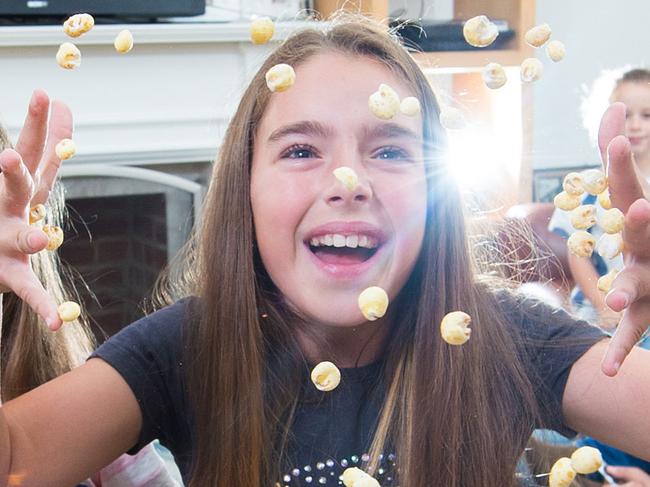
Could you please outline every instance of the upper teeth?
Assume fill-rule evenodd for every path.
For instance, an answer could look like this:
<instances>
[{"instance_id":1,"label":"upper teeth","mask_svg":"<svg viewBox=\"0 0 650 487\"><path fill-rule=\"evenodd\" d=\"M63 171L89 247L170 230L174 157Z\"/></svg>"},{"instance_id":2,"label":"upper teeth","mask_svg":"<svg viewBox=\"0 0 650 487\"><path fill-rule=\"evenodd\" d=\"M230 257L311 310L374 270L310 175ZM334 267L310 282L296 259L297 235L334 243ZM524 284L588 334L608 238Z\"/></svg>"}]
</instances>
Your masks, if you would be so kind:
<instances>
[{"instance_id":1,"label":"upper teeth","mask_svg":"<svg viewBox=\"0 0 650 487\"><path fill-rule=\"evenodd\" d=\"M377 239L371 236L355 234L350 235L332 234L327 234L316 237L312 237L310 241L310 245L315 247L322 246L345 247L353 248L362 247L372 249L377 247L378 243Z\"/></svg>"}]
</instances>

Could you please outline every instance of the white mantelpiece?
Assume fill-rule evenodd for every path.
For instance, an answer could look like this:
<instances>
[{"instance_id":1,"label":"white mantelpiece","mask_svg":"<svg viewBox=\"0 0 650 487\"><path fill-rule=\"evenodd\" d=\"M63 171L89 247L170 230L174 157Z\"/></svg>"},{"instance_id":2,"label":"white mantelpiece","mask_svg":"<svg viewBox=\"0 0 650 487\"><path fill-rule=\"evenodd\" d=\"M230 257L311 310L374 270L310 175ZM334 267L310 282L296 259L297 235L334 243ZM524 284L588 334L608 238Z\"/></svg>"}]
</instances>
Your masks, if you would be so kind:
<instances>
[{"instance_id":1,"label":"white mantelpiece","mask_svg":"<svg viewBox=\"0 0 650 487\"><path fill-rule=\"evenodd\" d=\"M73 109L78 156L69 163L149 164L211 161L244 87L275 43L284 39L293 30L314 24L306 22L289 22L279 25L273 42L265 46L254 46L249 42L248 22L199 23L99 25L86 35L74 41L82 52L81 66L74 70L64 70L56 64L55 57L59 44L70 40L59 26L32 26L0 27L0 119L14 137L22 123L31 93L35 88L43 88L54 98L64 100ZM135 41L133 50L124 56L116 53L112 45L115 35L125 27L132 31Z\"/></svg>"}]
</instances>

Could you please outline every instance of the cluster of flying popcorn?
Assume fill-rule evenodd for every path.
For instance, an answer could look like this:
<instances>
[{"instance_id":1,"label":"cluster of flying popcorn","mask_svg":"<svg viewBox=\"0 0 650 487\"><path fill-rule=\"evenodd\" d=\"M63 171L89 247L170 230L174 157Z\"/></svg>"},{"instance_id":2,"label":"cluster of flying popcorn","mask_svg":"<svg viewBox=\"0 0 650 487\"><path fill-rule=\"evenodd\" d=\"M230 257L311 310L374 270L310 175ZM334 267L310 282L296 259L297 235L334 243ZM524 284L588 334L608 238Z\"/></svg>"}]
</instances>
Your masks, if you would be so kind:
<instances>
[{"instance_id":1,"label":"cluster of flying popcorn","mask_svg":"<svg viewBox=\"0 0 650 487\"><path fill-rule=\"evenodd\" d=\"M492 44L496 39L499 33L497 26L484 14L468 19L463 26L463 35L468 44L474 47L483 48ZM525 35L525 41L531 46L537 48L547 45L547 55L552 61L557 62L563 59L566 51L563 43L556 40L549 42L552 32L549 24L542 24L529 29ZM499 63L491 62L482 69L482 75L485 85L490 89L499 89L507 83L507 76L503 67ZM520 74L522 82L528 83L539 80L543 73L543 65L537 58L527 58L521 63Z\"/></svg>"},{"instance_id":2,"label":"cluster of flying popcorn","mask_svg":"<svg viewBox=\"0 0 650 487\"><path fill-rule=\"evenodd\" d=\"M77 38L91 30L95 24L94 18L89 14L85 13L81 13L70 16L63 24L63 31L70 37ZM80 66L81 62L81 53L75 44L69 42L65 42L60 45L56 56L56 60L59 66L65 69L74 69ZM114 48L119 53L127 53L133 48L133 36L129 30L122 30L116 36L114 42Z\"/></svg>"},{"instance_id":3,"label":"cluster of flying popcorn","mask_svg":"<svg viewBox=\"0 0 650 487\"><path fill-rule=\"evenodd\" d=\"M567 241L568 248L575 255L582 257L590 257L594 249L604 258L612 259L618 256L623 250L623 243L622 232L624 225L624 215L618 208L612 208L609 196L607 177L601 170L592 169L579 172L572 172L566 175L563 181L563 191L554 197L554 203L556 207L562 210L571 212L571 225L578 230L571 235ZM597 197L597 201L603 210L599 212L596 205L581 205L581 195L586 192ZM598 223L605 233L597 243L594 238L587 230Z\"/></svg>"},{"instance_id":4,"label":"cluster of flying popcorn","mask_svg":"<svg viewBox=\"0 0 650 487\"><path fill-rule=\"evenodd\" d=\"M62 245L64 238L64 234L61 228L57 226L45 224L40 227L49 239L45 249L49 251L55 251ZM69 301L62 304L58 307L58 315L64 323L76 320L80 314L80 307L76 302ZM45 206L39 203L30 208L28 216L30 225L41 225L47 214L47 210Z\"/></svg>"},{"instance_id":5,"label":"cluster of flying popcorn","mask_svg":"<svg viewBox=\"0 0 650 487\"><path fill-rule=\"evenodd\" d=\"M590 474L596 472L603 464L602 456L599 450L593 447L585 446L574 451L570 458L564 457L557 460L552 467L549 477L549 487L568 487L572 482L577 474Z\"/></svg>"},{"instance_id":6,"label":"cluster of flying popcorn","mask_svg":"<svg viewBox=\"0 0 650 487\"><path fill-rule=\"evenodd\" d=\"M412 117L418 115L421 110L420 101L415 97L407 97L402 100L394 89L387 84L382 83L375 92L370 95L368 101L368 105L372 113L379 118L383 120L388 120L393 118L399 113Z\"/></svg>"}]
</instances>

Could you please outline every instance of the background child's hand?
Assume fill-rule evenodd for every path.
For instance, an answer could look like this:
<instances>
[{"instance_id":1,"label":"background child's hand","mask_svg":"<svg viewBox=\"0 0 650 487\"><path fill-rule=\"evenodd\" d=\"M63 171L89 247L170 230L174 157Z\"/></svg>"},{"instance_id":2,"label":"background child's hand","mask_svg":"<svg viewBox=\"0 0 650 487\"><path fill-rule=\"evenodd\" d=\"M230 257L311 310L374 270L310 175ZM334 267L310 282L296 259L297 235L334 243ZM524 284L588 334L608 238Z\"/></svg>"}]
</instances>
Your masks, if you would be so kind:
<instances>
[{"instance_id":1,"label":"background child's hand","mask_svg":"<svg viewBox=\"0 0 650 487\"><path fill-rule=\"evenodd\" d=\"M599 311L598 320L598 325L602 328L608 331L614 330L618 324L623 313L615 311L606 306Z\"/></svg>"},{"instance_id":2,"label":"background child's hand","mask_svg":"<svg viewBox=\"0 0 650 487\"><path fill-rule=\"evenodd\" d=\"M602 363L602 371L609 376L614 376L625 358L650 324L650 201L650 191L646 182L638 173L634 163L628 139L623 135L625 124L625 106L621 103L613 103L602 117L599 133L599 146L602 158L606 166L612 203L625 214L625 226L623 231L625 267L619 274L606 298L606 303L612 310L624 312L621 321L612 339Z\"/></svg>"},{"instance_id":3,"label":"background child's hand","mask_svg":"<svg viewBox=\"0 0 650 487\"><path fill-rule=\"evenodd\" d=\"M28 223L28 214L31 206L46 202L60 166L60 161L55 153L55 146L62 138L70 138L72 133L72 116L68 107L60 102L53 101L48 121L49 98L45 92L37 89L32 96L24 126L20 134L15 150L7 149L0 153L0 267L0 292L13 291L43 318L51 329L58 329L61 325L55 301L50 297L32 271L29 262L29 255L41 251L47 245L48 239L44 232Z\"/></svg>"}]
</instances>

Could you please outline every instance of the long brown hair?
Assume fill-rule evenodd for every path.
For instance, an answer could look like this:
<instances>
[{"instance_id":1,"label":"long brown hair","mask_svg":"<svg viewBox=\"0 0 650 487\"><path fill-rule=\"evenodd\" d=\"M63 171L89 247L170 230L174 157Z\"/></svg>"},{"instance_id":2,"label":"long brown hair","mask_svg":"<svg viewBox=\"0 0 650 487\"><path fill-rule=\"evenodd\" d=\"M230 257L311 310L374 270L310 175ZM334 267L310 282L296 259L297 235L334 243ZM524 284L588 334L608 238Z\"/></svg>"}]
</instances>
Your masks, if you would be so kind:
<instances>
[{"instance_id":1,"label":"long brown hair","mask_svg":"<svg viewBox=\"0 0 650 487\"><path fill-rule=\"evenodd\" d=\"M0 297L4 302L0 301L0 402L6 402L82 364L94 348L94 340L86 321L83 316L77 321L64 325L62 329L55 333L50 331L34 311L13 293L7 293ZM51 296L58 302L79 299L71 284L64 285L63 281L67 279L67 274L62 275L61 264L55 252L42 251L29 257L33 269ZM63 188L56 184L47 202L48 214L48 223L57 225L63 220ZM0 125L0 151L12 146L3 127Z\"/></svg>"},{"instance_id":2,"label":"long brown hair","mask_svg":"<svg viewBox=\"0 0 650 487\"><path fill-rule=\"evenodd\" d=\"M408 84L421 102L429 192L429 205L423 249L408 281L392 305L396 318L384 356L383 377L388 391L370 450L372 454L367 469L372 470L385 445L393 445L398 453L399 484L409 487L444 486L505 486L513 484L516 462L534 425L536 410L532 387L516 352L514 327L508 326L492 292L478 281L466 237L462 204L443 162L444 132L438 123L438 105L424 74L394 36L370 21L358 18L339 20L324 31L309 29L293 35L271 54L251 81L225 135L205 203L204 218L190 247L184 283L190 287L164 294L167 298L195 292L200 296L200 315L193 324L185 328L189 392L197 429L191 487L246 487L275 485L286 465L286 444L306 364L294 336L296 321L267 274L257 252L250 199L250 171L255 133L270 97L263 74L273 65L284 62L295 67L321 52L333 52L380 61ZM473 317L472 339L464 347L450 347L441 340L437 325L447 312L461 308Z\"/></svg>"}]
</instances>

